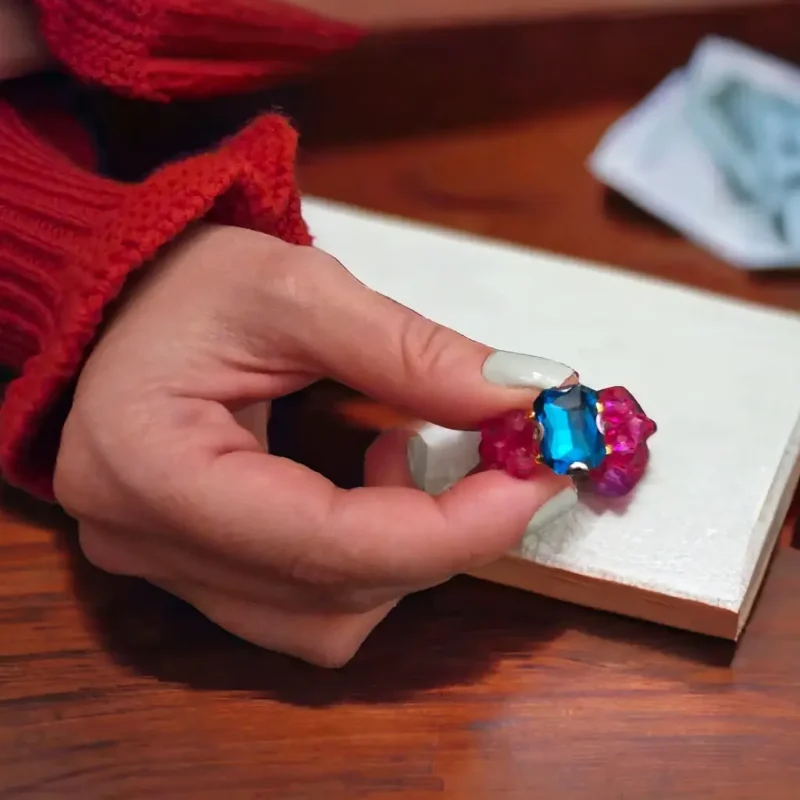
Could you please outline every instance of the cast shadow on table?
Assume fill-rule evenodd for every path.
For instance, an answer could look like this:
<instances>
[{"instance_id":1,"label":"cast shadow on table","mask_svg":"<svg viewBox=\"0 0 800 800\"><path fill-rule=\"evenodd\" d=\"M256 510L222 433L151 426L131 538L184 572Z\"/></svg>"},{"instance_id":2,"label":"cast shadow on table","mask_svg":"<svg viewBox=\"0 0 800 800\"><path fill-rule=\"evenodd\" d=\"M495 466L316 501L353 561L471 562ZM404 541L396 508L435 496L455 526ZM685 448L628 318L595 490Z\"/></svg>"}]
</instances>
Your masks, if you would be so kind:
<instances>
[{"instance_id":1,"label":"cast shadow on table","mask_svg":"<svg viewBox=\"0 0 800 800\"><path fill-rule=\"evenodd\" d=\"M323 707L345 703L400 703L421 693L474 684L491 674L501 661L525 659L545 644L567 635L612 640L620 646L615 658L624 658L630 647L630 664L641 663L643 650L652 652L643 670L664 670L678 662L693 662L711 667L730 666L734 645L570 605L462 576L447 584L405 599L375 631L350 664L339 670L324 670L259 649L223 631L186 604L142 582L101 574L82 557L73 534L61 540L70 557L75 593L88 624L114 662L141 675L203 691L240 692L297 706ZM560 656L591 663L593 648L579 645ZM536 670L559 670L557 653L551 666L537 663Z\"/></svg>"},{"instance_id":2,"label":"cast shadow on table","mask_svg":"<svg viewBox=\"0 0 800 800\"><path fill-rule=\"evenodd\" d=\"M603 210L606 217L623 224L646 229L651 233L669 239L681 238L681 234L660 219L634 203L616 190L605 188L602 195Z\"/></svg>"},{"instance_id":3,"label":"cast shadow on table","mask_svg":"<svg viewBox=\"0 0 800 800\"><path fill-rule=\"evenodd\" d=\"M652 235L659 236L667 240L674 240L682 237L681 233L668 225L657 217L638 206L616 190L605 188L603 192L603 210L607 218L621 224L646 230ZM797 276L795 269L767 269L751 270L748 274L748 280L754 283L763 283L768 282L773 285L783 280L794 284Z\"/></svg>"}]
</instances>

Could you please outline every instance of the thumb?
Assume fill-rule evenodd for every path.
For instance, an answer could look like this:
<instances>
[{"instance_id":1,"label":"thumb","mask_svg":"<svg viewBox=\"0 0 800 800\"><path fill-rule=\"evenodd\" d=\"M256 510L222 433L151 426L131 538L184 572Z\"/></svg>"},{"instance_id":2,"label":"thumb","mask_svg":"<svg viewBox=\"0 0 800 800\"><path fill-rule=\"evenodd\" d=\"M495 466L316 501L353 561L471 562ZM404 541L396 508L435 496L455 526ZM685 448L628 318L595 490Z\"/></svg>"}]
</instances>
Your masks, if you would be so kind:
<instances>
[{"instance_id":1,"label":"thumb","mask_svg":"<svg viewBox=\"0 0 800 800\"><path fill-rule=\"evenodd\" d=\"M308 318L300 326L307 355L319 371L377 400L429 422L452 428L470 428L485 419L513 408L528 405L539 391L561 385L575 378L574 370L563 364L540 356L494 351L428 319L366 287L331 259L331 268L318 271L313 302L304 308Z\"/></svg>"},{"instance_id":2,"label":"thumb","mask_svg":"<svg viewBox=\"0 0 800 800\"><path fill-rule=\"evenodd\" d=\"M459 528L461 534L450 545L455 550L461 549L461 571L482 566L499 557L518 544L521 535L536 535L556 520L571 511L578 502L577 490L572 480L541 468L533 481L517 481L493 472L473 475L460 482L450 481L451 491L444 494L434 491L439 496L438 502L450 510L457 509L469 520L469 527L462 521ZM365 462L365 483L367 487L385 487L389 486L427 488L420 485L420 481L407 457L414 434L401 428L382 433L367 451ZM457 468L459 464L458 454L448 453ZM465 533L466 529L476 530L480 533L469 538ZM460 474L455 476L459 480L465 476ZM450 488L442 485L437 489Z\"/></svg>"}]
</instances>

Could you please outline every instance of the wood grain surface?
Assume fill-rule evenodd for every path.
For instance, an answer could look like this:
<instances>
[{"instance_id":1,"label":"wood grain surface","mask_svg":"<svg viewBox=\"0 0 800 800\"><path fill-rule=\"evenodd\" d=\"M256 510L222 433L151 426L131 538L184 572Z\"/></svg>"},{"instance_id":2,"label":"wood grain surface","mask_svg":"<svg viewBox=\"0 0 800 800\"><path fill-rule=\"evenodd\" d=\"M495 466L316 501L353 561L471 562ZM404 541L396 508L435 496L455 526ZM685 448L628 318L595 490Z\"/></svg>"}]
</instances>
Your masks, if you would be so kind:
<instances>
[{"instance_id":1,"label":"wood grain surface","mask_svg":"<svg viewBox=\"0 0 800 800\"><path fill-rule=\"evenodd\" d=\"M732 800L794 798L800 771L795 755L800 739L800 684L795 671L800 652L800 554L787 548L777 558L747 635L736 652L731 645L560 604L465 578L405 601L376 633L352 665L340 672L324 672L257 650L227 636L178 603L148 587L98 574L82 561L61 529L4 517L1 543L0 626L2 633L0 720L0 798L391 798L610 798L717 798Z\"/></svg>"},{"instance_id":2,"label":"wood grain surface","mask_svg":"<svg viewBox=\"0 0 800 800\"><path fill-rule=\"evenodd\" d=\"M603 614L465 578L406 600L379 628L350 667L328 673L256 649L222 633L189 608L146 585L102 575L80 557L68 520L7 490L0 515L0 798L241 798L357 800L361 798L565 800L606 799L790 800L800 773L800 554L787 546L778 552L752 621L739 646ZM299 116L307 136L301 177L306 191L387 211L600 260L778 306L800 309L799 275L746 276L711 258L591 182L581 163L604 128L668 69L680 63L702 32L728 32L786 55L797 49L800 6L773 2L766 10L666 16L657 24L635 19L533 23L509 28L386 39L370 44L305 92ZM351 486L360 480L360 453L388 416L337 386L323 385L287 401L276 419L305 418L300 440L286 426L275 428L274 445ZM382 84L384 115L376 110Z\"/></svg>"}]
</instances>

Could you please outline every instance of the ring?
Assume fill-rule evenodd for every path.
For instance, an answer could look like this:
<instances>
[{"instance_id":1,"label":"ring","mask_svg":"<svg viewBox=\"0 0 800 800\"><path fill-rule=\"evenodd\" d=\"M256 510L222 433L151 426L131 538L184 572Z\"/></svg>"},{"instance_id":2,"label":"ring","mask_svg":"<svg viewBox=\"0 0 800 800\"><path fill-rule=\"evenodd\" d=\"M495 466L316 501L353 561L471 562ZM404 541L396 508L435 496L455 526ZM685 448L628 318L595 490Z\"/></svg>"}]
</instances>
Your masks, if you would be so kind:
<instances>
[{"instance_id":1,"label":"ring","mask_svg":"<svg viewBox=\"0 0 800 800\"><path fill-rule=\"evenodd\" d=\"M597 391L580 384L545 390L536 398L531 409L513 411L487 421L479 427L481 437L479 450L481 470L501 470L520 479L529 479L540 465L544 465L557 474L583 478L598 495L621 497L631 492L644 475L649 461L648 439L657 431L657 424L646 415L639 403L627 389L617 386Z\"/></svg>"}]
</instances>

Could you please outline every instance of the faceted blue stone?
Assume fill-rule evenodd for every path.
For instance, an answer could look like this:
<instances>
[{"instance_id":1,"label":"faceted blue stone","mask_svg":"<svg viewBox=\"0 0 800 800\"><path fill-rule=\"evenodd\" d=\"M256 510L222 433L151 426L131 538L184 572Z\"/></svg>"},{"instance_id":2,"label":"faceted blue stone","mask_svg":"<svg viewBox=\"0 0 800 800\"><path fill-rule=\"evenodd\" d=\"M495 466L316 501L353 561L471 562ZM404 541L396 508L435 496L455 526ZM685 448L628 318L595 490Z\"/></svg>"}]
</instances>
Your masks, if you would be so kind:
<instances>
[{"instance_id":1,"label":"faceted blue stone","mask_svg":"<svg viewBox=\"0 0 800 800\"><path fill-rule=\"evenodd\" d=\"M558 474L567 474L574 465L584 465L588 469L595 469L604 459L606 454L604 437L597 425L598 392L581 385L575 385L564 389L558 388L544 391L535 400L533 408L536 418L542 427L540 450L543 463Z\"/></svg>"}]
</instances>

